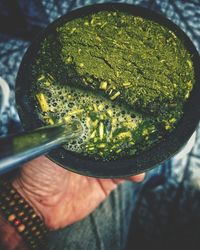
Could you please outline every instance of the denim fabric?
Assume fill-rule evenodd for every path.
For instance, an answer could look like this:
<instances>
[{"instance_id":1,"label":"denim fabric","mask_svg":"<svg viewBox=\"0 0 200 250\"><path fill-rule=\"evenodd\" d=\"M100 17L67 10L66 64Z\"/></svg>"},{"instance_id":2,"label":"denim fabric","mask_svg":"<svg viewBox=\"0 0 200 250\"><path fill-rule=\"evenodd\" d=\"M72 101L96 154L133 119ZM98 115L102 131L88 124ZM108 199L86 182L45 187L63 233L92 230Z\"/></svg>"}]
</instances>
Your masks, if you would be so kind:
<instances>
[{"instance_id":1,"label":"denim fabric","mask_svg":"<svg viewBox=\"0 0 200 250\"><path fill-rule=\"evenodd\" d=\"M70 250L77 249L88 249L92 250L101 249L111 250L124 249L127 237L129 231L128 241L127 245L128 249L173 249L173 246L177 246L177 249L190 249L194 246L197 246L192 249L199 249L200 221L200 125L197 130L197 137L192 151L180 159L174 157L160 166L149 172L148 177L142 184L136 185L129 183L122 184L89 216L83 220L75 224L50 234L49 243L49 249L66 249ZM39 1L35 0L0 0L0 76L6 80L10 88L9 106L4 111L0 118L0 135L18 131L20 127L19 119L15 110L14 93L15 78L22 58L27 48L36 34L54 20L65 13L79 7L88 5L92 3L115 2L120 2L139 5L153 10L167 17L174 22L185 31L200 53L200 4L199 0L194 0L184 1L178 0L174 1L168 0L120 0L112 1L72 0L68 1L60 0L43 0Z\"/></svg>"}]
</instances>

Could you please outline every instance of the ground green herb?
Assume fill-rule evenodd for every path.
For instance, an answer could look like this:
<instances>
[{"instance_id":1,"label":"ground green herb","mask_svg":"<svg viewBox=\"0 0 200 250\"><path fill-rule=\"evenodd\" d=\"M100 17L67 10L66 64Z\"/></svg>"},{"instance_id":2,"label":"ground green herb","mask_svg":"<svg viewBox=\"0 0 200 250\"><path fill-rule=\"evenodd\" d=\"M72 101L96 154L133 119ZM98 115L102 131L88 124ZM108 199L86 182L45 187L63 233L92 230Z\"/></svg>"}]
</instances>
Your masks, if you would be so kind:
<instances>
[{"instance_id":1,"label":"ground green herb","mask_svg":"<svg viewBox=\"0 0 200 250\"><path fill-rule=\"evenodd\" d=\"M45 94L49 108L49 112L43 112L38 108L42 120L48 123L48 121L58 122L62 119L61 112L66 120L75 117L86 123L87 136L79 144L79 150L75 147L75 151L98 158L108 159L140 153L160 140L175 127L183 114L183 106L194 84L194 72L192 59L190 54L186 49L182 41L169 29L149 20L123 13L103 11L98 13L73 20L56 29L55 33L45 39L33 68L36 83L33 91L34 95L41 93ZM73 150L70 144L67 148ZM53 104L52 99L56 99Z\"/></svg>"}]
</instances>

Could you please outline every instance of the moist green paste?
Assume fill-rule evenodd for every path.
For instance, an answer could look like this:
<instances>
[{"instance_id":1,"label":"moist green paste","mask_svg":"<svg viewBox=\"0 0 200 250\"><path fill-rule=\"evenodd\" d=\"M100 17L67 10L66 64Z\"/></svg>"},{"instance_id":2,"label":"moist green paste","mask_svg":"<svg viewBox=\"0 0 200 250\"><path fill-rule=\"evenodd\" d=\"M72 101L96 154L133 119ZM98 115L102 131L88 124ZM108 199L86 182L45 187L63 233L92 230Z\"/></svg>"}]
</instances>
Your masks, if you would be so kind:
<instances>
[{"instance_id":1,"label":"moist green paste","mask_svg":"<svg viewBox=\"0 0 200 250\"><path fill-rule=\"evenodd\" d=\"M41 120L45 123L53 124L64 120L79 119L84 124L85 132L83 136L75 141L66 144L65 148L98 159L109 160L124 156L137 154L149 148L162 139L173 130L183 114L183 106L191 91L194 83L194 72L192 58L182 42L173 31L152 21L121 12L103 11L94 14L72 20L57 28L54 33L49 36L42 42L40 50L33 66L33 72L35 81L32 93L37 105L36 110Z\"/></svg>"}]
</instances>

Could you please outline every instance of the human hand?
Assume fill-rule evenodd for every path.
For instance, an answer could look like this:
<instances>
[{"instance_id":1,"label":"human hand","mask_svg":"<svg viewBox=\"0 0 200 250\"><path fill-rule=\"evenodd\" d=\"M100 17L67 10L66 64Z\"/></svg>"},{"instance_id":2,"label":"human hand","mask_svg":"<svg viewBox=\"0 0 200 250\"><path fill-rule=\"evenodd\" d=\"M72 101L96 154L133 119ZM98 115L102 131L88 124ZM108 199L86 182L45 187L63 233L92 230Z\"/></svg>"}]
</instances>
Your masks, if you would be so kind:
<instances>
[{"instance_id":1,"label":"human hand","mask_svg":"<svg viewBox=\"0 0 200 250\"><path fill-rule=\"evenodd\" d=\"M41 217L48 228L53 230L61 228L74 223L82 219L92 212L110 193L113 190L117 187L117 185L125 181L125 179L101 179L84 176L65 170L44 156L42 156L24 165L20 174L13 183L13 185L18 191L29 203L35 210L37 214ZM144 174L140 174L127 179L136 182L141 182L144 178Z\"/></svg>"}]
</instances>

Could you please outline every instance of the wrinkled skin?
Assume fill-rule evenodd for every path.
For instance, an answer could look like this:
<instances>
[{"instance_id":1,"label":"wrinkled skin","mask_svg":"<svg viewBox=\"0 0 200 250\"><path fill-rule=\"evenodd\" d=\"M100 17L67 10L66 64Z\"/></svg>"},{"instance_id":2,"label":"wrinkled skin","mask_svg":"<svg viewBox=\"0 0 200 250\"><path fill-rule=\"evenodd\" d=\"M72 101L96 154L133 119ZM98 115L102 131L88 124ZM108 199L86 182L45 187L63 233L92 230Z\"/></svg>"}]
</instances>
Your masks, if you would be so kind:
<instances>
[{"instance_id":1,"label":"wrinkled skin","mask_svg":"<svg viewBox=\"0 0 200 250\"><path fill-rule=\"evenodd\" d=\"M14 182L13 185L32 206L43 220L48 228L53 230L61 228L74 223L82 219L92 212L110 193L113 190L117 187L117 185L125 181L125 179L99 179L80 175L66 170L60 167L45 157L42 156L24 165L20 174ZM145 174L140 174L129 178L130 181L138 182L143 180Z\"/></svg>"}]
</instances>

